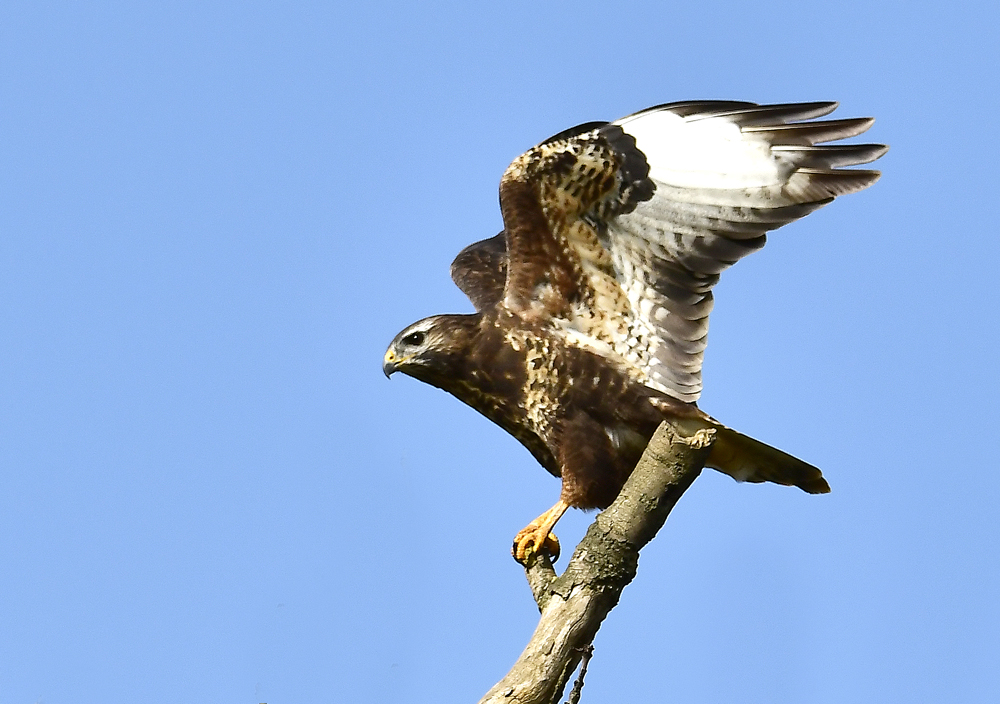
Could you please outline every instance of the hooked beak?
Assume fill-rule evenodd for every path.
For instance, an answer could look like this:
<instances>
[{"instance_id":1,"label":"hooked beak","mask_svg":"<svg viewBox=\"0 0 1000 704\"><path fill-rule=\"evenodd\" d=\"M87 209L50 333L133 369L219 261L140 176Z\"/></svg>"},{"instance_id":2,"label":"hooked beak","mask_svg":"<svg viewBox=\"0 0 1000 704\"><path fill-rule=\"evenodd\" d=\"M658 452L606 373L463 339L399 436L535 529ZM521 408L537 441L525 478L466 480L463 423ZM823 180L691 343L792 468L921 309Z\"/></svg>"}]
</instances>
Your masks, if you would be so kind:
<instances>
[{"instance_id":1,"label":"hooked beak","mask_svg":"<svg viewBox=\"0 0 1000 704\"><path fill-rule=\"evenodd\" d=\"M389 350L385 354L383 362L383 371L387 379L391 377L392 373L398 371L397 363L400 361L393 351Z\"/></svg>"}]
</instances>

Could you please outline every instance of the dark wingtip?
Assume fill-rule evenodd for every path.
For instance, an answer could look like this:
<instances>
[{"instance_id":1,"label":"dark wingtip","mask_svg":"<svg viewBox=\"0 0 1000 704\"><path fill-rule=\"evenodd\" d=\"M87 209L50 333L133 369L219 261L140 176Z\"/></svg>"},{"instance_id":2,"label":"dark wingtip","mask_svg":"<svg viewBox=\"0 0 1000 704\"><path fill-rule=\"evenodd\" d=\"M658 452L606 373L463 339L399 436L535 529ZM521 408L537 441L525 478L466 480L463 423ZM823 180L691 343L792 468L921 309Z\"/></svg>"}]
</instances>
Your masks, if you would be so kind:
<instances>
[{"instance_id":1,"label":"dark wingtip","mask_svg":"<svg viewBox=\"0 0 1000 704\"><path fill-rule=\"evenodd\" d=\"M821 476L814 480L797 485L804 491L811 494L827 494L831 492L831 488L826 479Z\"/></svg>"}]
</instances>

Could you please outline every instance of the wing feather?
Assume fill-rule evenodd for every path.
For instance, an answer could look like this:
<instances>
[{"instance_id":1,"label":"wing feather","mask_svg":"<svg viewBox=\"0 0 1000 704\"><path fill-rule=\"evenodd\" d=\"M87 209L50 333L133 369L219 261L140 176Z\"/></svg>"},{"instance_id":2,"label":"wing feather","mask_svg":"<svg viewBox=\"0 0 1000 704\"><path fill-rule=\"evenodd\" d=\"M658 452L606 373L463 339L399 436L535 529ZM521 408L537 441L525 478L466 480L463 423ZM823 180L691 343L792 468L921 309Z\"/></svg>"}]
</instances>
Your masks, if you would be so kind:
<instances>
[{"instance_id":1,"label":"wing feather","mask_svg":"<svg viewBox=\"0 0 1000 704\"><path fill-rule=\"evenodd\" d=\"M692 116L691 121L712 119L722 117L741 127L762 126L813 119L827 115L834 111L839 104L835 101L819 101L821 102L757 105L725 111L715 112L707 112Z\"/></svg>"},{"instance_id":2,"label":"wing feather","mask_svg":"<svg viewBox=\"0 0 1000 704\"><path fill-rule=\"evenodd\" d=\"M867 131L874 123L874 118L850 118L845 119L800 123L772 125L755 127L742 127L741 132L762 138L775 145L792 145L811 146L822 143L855 137Z\"/></svg>"},{"instance_id":3,"label":"wing feather","mask_svg":"<svg viewBox=\"0 0 1000 704\"><path fill-rule=\"evenodd\" d=\"M887 149L886 145L868 144L860 145L814 146L789 145L779 146L772 146L772 153L795 162L801 168L811 168L826 170L869 163L877 159L886 153Z\"/></svg>"}]
</instances>

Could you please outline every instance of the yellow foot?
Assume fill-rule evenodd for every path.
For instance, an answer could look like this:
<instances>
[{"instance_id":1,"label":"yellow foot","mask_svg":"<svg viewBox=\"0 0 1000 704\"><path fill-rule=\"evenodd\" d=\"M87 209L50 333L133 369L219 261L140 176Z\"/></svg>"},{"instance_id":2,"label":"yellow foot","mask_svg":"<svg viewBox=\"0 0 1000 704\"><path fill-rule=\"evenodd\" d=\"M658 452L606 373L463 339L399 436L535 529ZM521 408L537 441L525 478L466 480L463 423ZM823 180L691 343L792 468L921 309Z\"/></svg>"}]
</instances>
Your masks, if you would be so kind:
<instances>
[{"instance_id":1,"label":"yellow foot","mask_svg":"<svg viewBox=\"0 0 1000 704\"><path fill-rule=\"evenodd\" d=\"M524 565L530 555L541 551L547 553L553 562L558 559L560 552L560 545L557 537L547 529L533 522L523 529L515 536L512 548L512 554L516 561Z\"/></svg>"},{"instance_id":2,"label":"yellow foot","mask_svg":"<svg viewBox=\"0 0 1000 704\"><path fill-rule=\"evenodd\" d=\"M549 554L550 558L554 561L558 558L560 550L558 539L551 533L551 530L570 505L561 499L557 504L544 513L519 532L514 540L512 551L514 558L524 566L529 555L535 552L544 551Z\"/></svg>"}]
</instances>

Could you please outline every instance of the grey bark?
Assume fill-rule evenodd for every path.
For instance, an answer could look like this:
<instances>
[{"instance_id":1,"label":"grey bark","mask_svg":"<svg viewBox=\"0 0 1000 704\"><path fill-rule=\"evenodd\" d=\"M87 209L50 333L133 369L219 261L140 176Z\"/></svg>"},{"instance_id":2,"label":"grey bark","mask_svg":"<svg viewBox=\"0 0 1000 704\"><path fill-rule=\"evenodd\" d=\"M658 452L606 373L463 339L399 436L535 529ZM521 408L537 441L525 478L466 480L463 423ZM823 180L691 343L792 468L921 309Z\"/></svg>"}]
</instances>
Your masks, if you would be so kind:
<instances>
[{"instance_id":1,"label":"grey bark","mask_svg":"<svg viewBox=\"0 0 1000 704\"><path fill-rule=\"evenodd\" d=\"M542 616L533 636L510 672L486 694L479 704L555 704L606 616L617 603L623 589L636 575L639 552L662 526L676 502L701 472L714 439L714 430L703 430L690 437L682 436L667 423L663 423L654 435L636 468L613 504L598 515L572 556L563 574L557 577L549 558L543 554L533 555L526 567L526 576Z\"/></svg>"}]
</instances>

